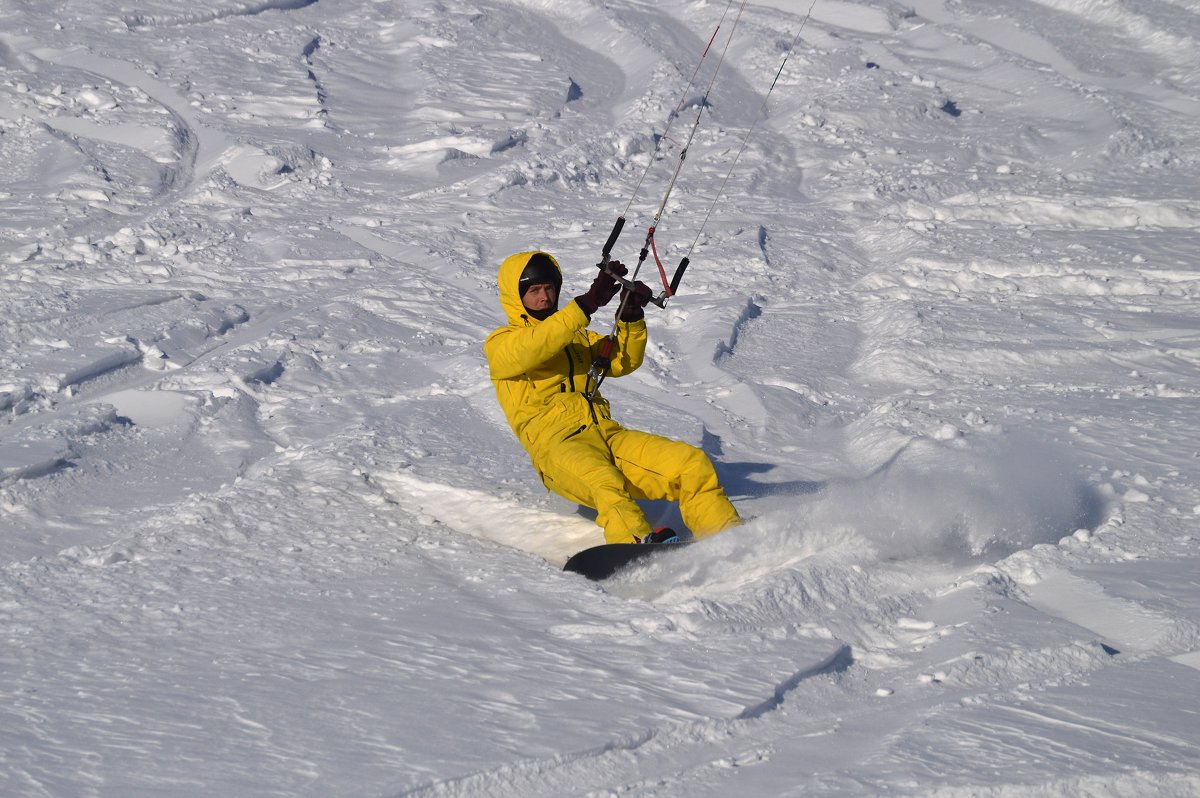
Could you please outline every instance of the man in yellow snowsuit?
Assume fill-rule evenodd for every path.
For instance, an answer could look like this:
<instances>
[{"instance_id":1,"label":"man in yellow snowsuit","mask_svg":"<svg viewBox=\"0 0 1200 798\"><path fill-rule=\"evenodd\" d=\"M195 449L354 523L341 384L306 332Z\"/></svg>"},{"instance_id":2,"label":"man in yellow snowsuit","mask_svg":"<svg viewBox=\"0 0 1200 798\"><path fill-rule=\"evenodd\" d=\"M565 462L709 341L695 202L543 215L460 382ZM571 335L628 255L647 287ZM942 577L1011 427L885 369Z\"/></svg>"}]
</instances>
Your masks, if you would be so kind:
<instances>
[{"instance_id":1,"label":"man in yellow snowsuit","mask_svg":"<svg viewBox=\"0 0 1200 798\"><path fill-rule=\"evenodd\" d=\"M595 509L607 543L630 543L649 538L653 530L634 499L664 499L678 502L683 521L698 539L740 523L739 516L720 485L711 461L703 451L689 444L623 427L611 418L609 404L597 391L588 402L588 372L604 338L588 328L590 316L616 296L621 287L602 270L588 290L559 310L557 301L563 277L555 258L544 252L520 252L505 259L499 269L499 299L509 322L490 334L484 346L498 400L508 421L546 486L569 500ZM644 308L652 292L640 282L627 299L618 323L616 348L611 357L610 376L618 377L632 372L642 364L647 340ZM609 268L622 275L626 268L614 260Z\"/></svg>"}]
</instances>

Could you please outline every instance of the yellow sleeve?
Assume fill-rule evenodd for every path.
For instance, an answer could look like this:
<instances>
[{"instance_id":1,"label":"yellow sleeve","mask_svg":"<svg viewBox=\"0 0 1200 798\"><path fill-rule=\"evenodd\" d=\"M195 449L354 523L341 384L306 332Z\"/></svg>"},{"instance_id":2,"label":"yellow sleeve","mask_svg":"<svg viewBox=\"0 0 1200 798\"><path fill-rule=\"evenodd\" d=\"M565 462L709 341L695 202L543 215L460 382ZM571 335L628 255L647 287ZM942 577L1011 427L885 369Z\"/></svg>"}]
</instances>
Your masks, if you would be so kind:
<instances>
[{"instance_id":1,"label":"yellow sleeve","mask_svg":"<svg viewBox=\"0 0 1200 798\"><path fill-rule=\"evenodd\" d=\"M511 325L497 329L487 339L484 345L484 351L489 363L491 379L511 379L526 373L560 352L580 330L587 327L588 317L576 302L572 301L541 323L521 328Z\"/></svg>"},{"instance_id":2,"label":"yellow sleeve","mask_svg":"<svg viewBox=\"0 0 1200 798\"><path fill-rule=\"evenodd\" d=\"M632 322L618 322L617 329L617 346L611 361L610 374L615 377L623 376L634 371L642 365L648 338L647 326L644 319Z\"/></svg>"}]
</instances>

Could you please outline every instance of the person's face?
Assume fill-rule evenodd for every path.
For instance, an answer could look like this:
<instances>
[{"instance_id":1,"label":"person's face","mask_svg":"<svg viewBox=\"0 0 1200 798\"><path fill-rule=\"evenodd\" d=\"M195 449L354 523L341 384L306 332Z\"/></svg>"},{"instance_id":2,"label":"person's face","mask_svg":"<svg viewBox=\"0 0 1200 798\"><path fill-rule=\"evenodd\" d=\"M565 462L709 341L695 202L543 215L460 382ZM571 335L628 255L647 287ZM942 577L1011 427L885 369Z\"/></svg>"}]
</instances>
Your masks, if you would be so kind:
<instances>
[{"instance_id":1,"label":"person's face","mask_svg":"<svg viewBox=\"0 0 1200 798\"><path fill-rule=\"evenodd\" d=\"M557 293L553 284L549 283L532 284L522 297L522 301L526 308L532 311L544 311L553 308L557 300Z\"/></svg>"}]
</instances>

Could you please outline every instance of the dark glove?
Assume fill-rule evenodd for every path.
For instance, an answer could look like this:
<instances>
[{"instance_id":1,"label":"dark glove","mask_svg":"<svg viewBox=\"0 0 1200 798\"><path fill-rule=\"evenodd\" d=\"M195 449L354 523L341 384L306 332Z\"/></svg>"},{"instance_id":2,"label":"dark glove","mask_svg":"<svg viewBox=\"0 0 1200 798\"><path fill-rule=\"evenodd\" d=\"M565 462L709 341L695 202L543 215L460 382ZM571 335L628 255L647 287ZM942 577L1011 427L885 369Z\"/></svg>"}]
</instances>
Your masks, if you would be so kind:
<instances>
[{"instance_id":1,"label":"dark glove","mask_svg":"<svg viewBox=\"0 0 1200 798\"><path fill-rule=\"evenodd\" d=\"M632 293L627 289L622 289L622 298L623 306L620 317L620 321L631 322L641 320L644 316L644 309L652 297L653 293L649 286L638 280L634 285L634 289Z\"/></svg>"},{"instance_id":2,"label":"dark glove","mask_svg":"<svg viewBox=\"0 0 1200 798\"><path fill-rule=\"evenodd\" d=\"M601 307L607 305L618 292L620 287L611 274L623 276L627 273L626 267L618 261L611 261L608 265L608 271L603 270L599 272L586 292L576 297L575 300L588 316L589 318Z\"/></svg>"}]
</instances>

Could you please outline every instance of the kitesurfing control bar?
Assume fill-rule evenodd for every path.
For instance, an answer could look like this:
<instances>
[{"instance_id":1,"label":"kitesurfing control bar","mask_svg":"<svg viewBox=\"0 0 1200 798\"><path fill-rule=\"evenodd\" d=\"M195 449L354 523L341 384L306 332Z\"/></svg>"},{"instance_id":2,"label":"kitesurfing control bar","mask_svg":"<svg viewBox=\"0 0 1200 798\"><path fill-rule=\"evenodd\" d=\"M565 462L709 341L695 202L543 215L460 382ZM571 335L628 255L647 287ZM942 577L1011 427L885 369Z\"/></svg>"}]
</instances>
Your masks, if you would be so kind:
<instances>
[{"instance_id":1,"label":"kitesurfing control bar","mask_svg":"<svg viewBox=\"0 0 1200 798\"><path fill-rule=\"evenodd\" d=\"M636 283L630 279L612 272L602 263L597 266L611 277L611 278L625 289L631 292L636 292ZM664 293L662 296L655 297L653 295L648 301L661 308L665 308L668 295ZM675 277L679 277L678 271Z\"/></svg>"},{"instance_id":2,"label":"kitesurfing control bar","mask_svg":"<svg viewBox=\"0 0 1200 798\"><path fill-rule=\"evenodd\" d=\"M659 296L650 298L650 302L661 308L665 309L667 299L675 295L690 261L689 257L683 257L680 262L672 277L668 290ZM634 291L636 285L633 280L611 272L604 263L596 265L608 274L620 285L627 290Z\"/></svg>"}]
</instances>

